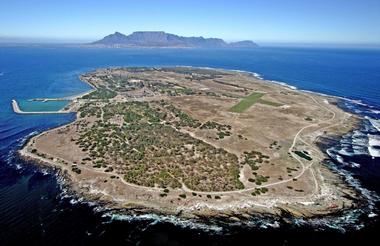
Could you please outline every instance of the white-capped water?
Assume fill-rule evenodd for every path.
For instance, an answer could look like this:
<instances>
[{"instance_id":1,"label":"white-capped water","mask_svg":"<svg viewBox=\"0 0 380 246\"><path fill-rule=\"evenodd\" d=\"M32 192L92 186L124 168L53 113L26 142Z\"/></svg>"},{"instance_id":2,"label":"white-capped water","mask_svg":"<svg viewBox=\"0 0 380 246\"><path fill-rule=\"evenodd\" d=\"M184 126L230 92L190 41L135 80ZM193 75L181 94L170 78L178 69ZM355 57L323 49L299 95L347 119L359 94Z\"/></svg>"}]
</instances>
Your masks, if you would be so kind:
<instances>
[{"instance_id":1,"label":"white-capped water","mask_svg":"<svg viewBox=\"0 0 380 246\"><path fill-rule=\"evenodd\" d=\"M369 138L368 146L368 150L371 156L374 157L380 157L380 135L374 135L368 134L368 140Z\"/></svg>"},{"instance_id":2,"label":"white-capped water","mask_svg":"<svg viewBox=\"0 0 380 246\"><path fill-rule=\"evenodd\" d=\"M367 118L374 128L375 127L380 133L380 120L378 120L371 118L367 117Z\"/></svg>"}]
</instances>

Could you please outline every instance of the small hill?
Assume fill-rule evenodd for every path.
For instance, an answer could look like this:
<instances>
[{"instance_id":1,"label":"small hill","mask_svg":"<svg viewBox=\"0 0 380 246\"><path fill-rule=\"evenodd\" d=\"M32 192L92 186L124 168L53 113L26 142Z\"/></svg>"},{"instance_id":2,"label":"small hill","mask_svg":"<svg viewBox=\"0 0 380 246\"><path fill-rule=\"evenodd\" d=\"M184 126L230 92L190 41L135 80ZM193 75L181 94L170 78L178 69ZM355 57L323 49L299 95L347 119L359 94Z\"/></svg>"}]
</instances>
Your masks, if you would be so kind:
<instances>
[{"instance_id":1,"label":"small hill","mask_svg":"<svg viewBox=\"0 0 380 246\"><path fill-rule=\"evenodd\" d=\"M258 45L252 41L248 40L244 40L244 41L233 42L229 44L230 47L243 48L249 48L258 47Z\"/></svg>"}]
</instances>

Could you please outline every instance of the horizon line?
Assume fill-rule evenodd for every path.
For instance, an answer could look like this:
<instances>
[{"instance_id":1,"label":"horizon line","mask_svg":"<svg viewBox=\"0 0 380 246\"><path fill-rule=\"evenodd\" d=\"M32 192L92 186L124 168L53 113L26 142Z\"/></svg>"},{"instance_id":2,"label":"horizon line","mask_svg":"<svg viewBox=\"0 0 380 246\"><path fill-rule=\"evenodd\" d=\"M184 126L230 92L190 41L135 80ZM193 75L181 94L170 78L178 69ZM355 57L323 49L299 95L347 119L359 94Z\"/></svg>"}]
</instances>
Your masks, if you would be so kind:
<instances>
[{"instance_id":1,"label":"horizon line","mask_svg":"<svg viewBox=\"0 0 380 246\"><path fill-rule=\"evenodd\" d=\"M9 45L86 45L95 41L92 39L76 39L54 38L19 38L1 37L0 35L0 46ZM252 40L260 46L304 46L327 47L331 46L352 47L380 47L380 43L370 42L357 43L351 42L338 42L334 41L328 42L314 41L274 41L270 40L266 41L258 41Z\"/></svg>"},{"instance_id":2,"label":"horizon line","mask_svg":"<svg viewBox=\"0 0 380 246\"><path fill-rule=\"evenodd\" d=\"M123 32L115 31L105 35L98 37L78 37L70 36L72 37L36 36L20 36L4 35L0 35L0 44L66 44L81 45L91 43L101 39L109 35L116 33L120 33L125 35ZM205 38L219 38L224 40L228 42L233 42L245 40L249 40L254 42L260 45L286 45L295 46L293 45L322 46L376 46L374 47L380 46L380 41L368 41L370 42L360 41L355 42L349 41L348 42L342 41L335 41L333 40L329 41L319 40L315 41L309 40L279 40L255 38L232 38L210 37L204 37ZM204 36L189 35L185 37L202 37ZM138 32L154 32L152 31L135 31L131 33ZM161 31L169 34L171 34L165 31Z\"/></svg>"}]
</instances>

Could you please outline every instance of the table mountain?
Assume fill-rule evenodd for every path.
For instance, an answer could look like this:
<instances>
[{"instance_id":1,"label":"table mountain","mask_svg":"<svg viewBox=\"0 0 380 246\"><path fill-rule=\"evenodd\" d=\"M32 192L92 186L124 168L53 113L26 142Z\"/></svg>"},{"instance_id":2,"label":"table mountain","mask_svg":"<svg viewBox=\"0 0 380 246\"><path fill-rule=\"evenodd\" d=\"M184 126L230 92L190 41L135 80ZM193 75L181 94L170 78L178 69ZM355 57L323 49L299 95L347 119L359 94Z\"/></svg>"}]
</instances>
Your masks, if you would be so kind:
<instances>
[{"instance_id":1,"label":"table mountain","mask_svg":"<svg viewBox=\"0 0 380 246\"><path fill-rule=\"evenodd\" d=\"M184 37L160 31L141 31L139 32L134 32L129 35L125 35L119 32L115 32L115 33L107 36L102 39L89 44L90 45L102 47L189 47L212 48L244 47L245 48L257 47L257 44L251 41L243 41L231 43L226 43L224 40L216 38L190 37Z\"/></svg>"}]
</instances>

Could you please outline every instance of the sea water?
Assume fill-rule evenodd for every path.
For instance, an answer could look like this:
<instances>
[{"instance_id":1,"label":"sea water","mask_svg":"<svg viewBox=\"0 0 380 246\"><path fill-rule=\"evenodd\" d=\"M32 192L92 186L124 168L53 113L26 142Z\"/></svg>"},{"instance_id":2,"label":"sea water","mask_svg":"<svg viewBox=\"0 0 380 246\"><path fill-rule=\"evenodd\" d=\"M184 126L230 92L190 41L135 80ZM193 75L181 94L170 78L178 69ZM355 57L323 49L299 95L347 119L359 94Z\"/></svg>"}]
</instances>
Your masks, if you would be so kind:
<instances>
[{"instance_id":1,"label":"sea water","mask_svg":"<svg viewBox=\"0 0 380 246\"><path fill-rule=\"evenodd\" d=\"M96 244L108 242L133 245L155 242L192 245L203 242L226 244L246 241L257 242L262 239L274 243L343 240L350 242L359 237L361 241L377 237L376 233L380 228L377 216L378 203L373 201L365 213L348 213L338 217L307 221L287 219L256 218L247 224L224 225L220 223L199 224L195 221L183 221L176 218L155 215L127 216L111 211L105 211L95 204L85 204L71 195L53 170L36 168L33 164L20 160L15 153L29 137L47 129L68 123L75 119L75 114L43 115L19 115L12 112L11 99L21 102L21 108L34 111L42 109L57 110L65 107L65 102L29 102L30 98L56 98L74 95L89 90L89 86L78 79L80 74L94 69L113 66L194 66L249 71L265 79L287 84L297 88L347 98L351 101L342 101L340 106L368 118L357 131L347 135L329 150L332 157L331 167L342 173L352 185L356 186L371 199L380 193L380 160L375 157L379 142L380 96L380 50L371 49L295 48L280 48L266 47L254 49L100 49L51 46L0 47L0 245L23 243L34 245Z\"/></svg>"},{"instance_id":2,"label":"sea water","mask_svg":"<svg viewBox=\"0 0 380 246\"><path fill-rule=\"evenodd\" d=\"M28 112L45 112L45 111L49 112L54 111L58 111L64 108L70 102L67 100L62 100L54 101L56 100L48 101L35 101L28 99L30 100L21 100L17 101L20 109L23 111Z\"/></svg>"}]
</instances>

